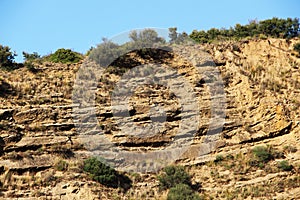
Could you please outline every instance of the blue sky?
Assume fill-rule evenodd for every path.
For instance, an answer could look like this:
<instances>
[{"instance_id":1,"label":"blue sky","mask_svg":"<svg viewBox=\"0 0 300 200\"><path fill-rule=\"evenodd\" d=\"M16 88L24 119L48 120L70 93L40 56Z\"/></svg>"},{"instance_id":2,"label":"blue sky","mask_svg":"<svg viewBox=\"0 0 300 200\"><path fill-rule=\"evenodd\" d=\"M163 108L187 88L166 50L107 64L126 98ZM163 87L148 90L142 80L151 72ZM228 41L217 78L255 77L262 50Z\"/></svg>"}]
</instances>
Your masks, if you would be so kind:
<instances>
[{"instance_id":1,"label":"blue sky","mask_svg":"<svg viewBox=\"0 0 300 200\"><path fill-rule=\"evenodd\" d=\"M216 0L196 1L186 0L182 1L156 0L147 1L135 0L130 1L112 0L103 1L97 0L48 0L0 0L0 44L9 46L18 53L17 61L22 62L22 50L30 53L37 52L42 55L49 54L59 48L70 48L81 53L85 53L90 47L100 43L102 37L110 38L122 32L138 28L155 27L160 28L177 27L181 31L185 31L188 33L195 29L199 30L203 29L206 30L213 27L220 28L233 26L237 23L243 24L247 24L248 20L255 19L261 20L271 18L275 16L280 18L295 17L300 17L300 1L294 0L278 1L260 0L251 0L244 1L238 0L226 1Z\"/></svg>"}]
</instances>

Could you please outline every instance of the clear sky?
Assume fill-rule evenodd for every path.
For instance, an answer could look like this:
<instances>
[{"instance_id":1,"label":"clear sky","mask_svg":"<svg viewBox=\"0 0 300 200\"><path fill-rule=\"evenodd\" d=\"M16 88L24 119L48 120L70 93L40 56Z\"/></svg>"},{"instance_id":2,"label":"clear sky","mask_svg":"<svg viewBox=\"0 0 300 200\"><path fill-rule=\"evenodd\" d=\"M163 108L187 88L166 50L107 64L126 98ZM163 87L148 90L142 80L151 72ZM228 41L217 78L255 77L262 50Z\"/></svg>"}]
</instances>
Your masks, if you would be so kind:
<instances>
[{"instance_id":1,"label":"clear sky","mask_svg":"<svg viewBox=\"0 0 300 200\"><path fill-rule=\"evenodd\" d=\"M203 29L206 30L214 27L218 28L234 26L236 23L247 24L249 20L253 19L262 20L274 17L284 18L291 17L300 17L300 1L296 0L248 0L244 1L240 0L207 0L203 1L199 0L187 0L181 1L171 0L152 0L148 1L136 0L108 0L106 1L96 0L0 0L0 44L9 46L19 54L16 60L19 62L22 61L22 50L30 53L37 52L42 55L46 55L60 48L70 48L81 53L85 53L90 47L100 43L103 36L109 38L122 32L138 28L154 27L161 28L178 27L179 31L185 31L188 33L195 29L199 30Z\"/></svg>"}]
</instances>

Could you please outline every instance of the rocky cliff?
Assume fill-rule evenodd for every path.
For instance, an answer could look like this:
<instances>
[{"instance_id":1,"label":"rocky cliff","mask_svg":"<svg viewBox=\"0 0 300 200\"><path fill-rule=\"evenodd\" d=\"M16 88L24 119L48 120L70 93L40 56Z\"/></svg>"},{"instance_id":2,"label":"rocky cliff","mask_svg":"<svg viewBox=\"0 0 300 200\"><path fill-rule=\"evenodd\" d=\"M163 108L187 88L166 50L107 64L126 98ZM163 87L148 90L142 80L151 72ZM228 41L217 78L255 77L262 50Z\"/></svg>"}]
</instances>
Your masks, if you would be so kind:
<instances>
[{"instance_id":1,"label":"rocky cliff","mask_svg":"<svg viewBox=\"0 0 300 200\"><path fill-rule=\"evenodd\" d=\"M120 69L110 68L103 73L95 88L96 116L99 122L98 126L106 137L122 150L130 152L150 152L165 148L181 131L197 125L197 129L186 151L174 160L176 164L186 166L189 173L193 175L193 182L202 185L197 190L204 199L253 199L257 198L270 199L300 199L300 179L299 175L300 159L299 148L300 132L300 73L299 69L300 59L295 56L292 46L298 40L267 39L269 40L252 40L230 41L214 44L196 45L179 49L181 55L188 51L192 52L193 59L203 58L203 52L208 53L216 65L224 86L224 99L219 100L220 106L214 112L224 117L224 124L210 124L213 114L211 104L212 100L220 97L210 84L207 77L197 74L192 64L176 54L159 52L146 56L137 52L128 55L129 62L120 67L128 68L153 62L173 68L190 83L193 89L190 93L195 97L200 113L200 121L187 121L182 129L181 122L188 117L189 112L182 112L181 102L168 87L158 84L137 86L128 102L130 115L122 118L123 122L129 122L142 129L156 120L158 125L155 134L147 130L138 137L129 134L130 129L124 132L118 126L118 117L114 115L111 106L111 97L116 85L121 79ZM91 180L82 170L83 160L91 155L89 146L85 144L78 133L74 116L74 109L83 106L72 100L72 95L76 74L85 61L77 64L68 64L40 63L35 74L24 68L8 72L0 70L0 122L1 156L0 160L1 182L0 198L7 199L162 199L167 195L163 192L159 192L156 174L145 171L140 173L126 172L133 181L132 187L128 190L108 188ZM252 147L265 145L273 149L278 155L262 166L251 165ZM164 110L164 126L159 127L159 119L153 117L159 110L153 109L153 105ZM282 170L277 164L284 159L294 168L288 171ZM207 132L222 127L221 133L215 138ZM213 148L206 149L205 145L210 144L211 139L215 142ZM130 171L130 167L125 164L118 167ZM203 74L212 66L202 66ZM136 77L137 82L144 80ZM179 141L186 141L183 136Z\"/></svg>"}]
</instances>

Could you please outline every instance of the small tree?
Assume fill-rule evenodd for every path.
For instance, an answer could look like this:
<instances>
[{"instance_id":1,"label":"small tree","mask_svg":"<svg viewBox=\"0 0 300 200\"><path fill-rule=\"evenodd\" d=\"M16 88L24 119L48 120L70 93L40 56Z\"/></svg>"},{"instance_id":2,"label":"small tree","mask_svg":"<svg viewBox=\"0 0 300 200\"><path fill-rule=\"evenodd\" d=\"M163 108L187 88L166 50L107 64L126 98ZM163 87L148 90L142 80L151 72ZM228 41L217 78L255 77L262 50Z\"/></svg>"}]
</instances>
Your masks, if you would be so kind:
<instances>
[{"instance_id":1,"label":"small tree","mask_svg":"<svg viewBox=\"0 0 300 200\"><path fill-rule=\"evenodd\" d=\"M102 38L102 43L100 44L95 48L91 50L89 54L89 58L102 66L107 66L113 62L116 58L118 58L121 53L120 46L117 44L110 41L106 38Z\"/></svg>"},{"instance_id":2,"label":"small tree","mask_svg":"<svg viewBox=\"0 0 300 200\"><path fill-rule=\"evenodd\" d=\"M169 28L169 33L170 43L174 43L177 39L177 28L175 27L171 27L173 28Z\"/></svg>"},{"instance_id":3,"label":"small tree","mask_svg":"<svg viewBox=\"0 0 300 200\"><path fill-rule=\"evenodd\" d=\"M37 68L36 70L34 63L33 65L33 62L38 60L42 57L36 52L31 53L33 54L27 53L23 51L22 53L25 60L24 65L28 70L34 73L35 72L37 72Z\"/></svg>"},{"instance_id":4,"label":"small tree","mask_svg":"<svg viewBox=\"0 0 300 200\"><path fill-rule=\"evenodd\" d=\"M123 47L132 49L136 49L147 48L152 46L156 44L160 44L165 43L165 42L164 38L160 37L156 31L152 29L145 29L138 32L134 30L129 34L129 38L132 40L124 46L123 44ZM127 47L126 46L127 44Z\"/></svg>"},{"instance_id":5,"label":"small tree","mask_svg":"<svg viewBox=\"0 0 300 200\"><path fill-rule=\"evenodd\" d=\"M164 38L158 36L158 34L155 30L151 29L145 29L139 33L138 36L138 40L140 40L145 43L148 44L148 43L151 44L158 43L162 42L163 43L165 42Z\"/></svg>"},{"instance_id":6,"label":"small tree","mask_svg":"<svg viewBox=\"0 0 300 200\"><path fill-rule=\"evenodd\" d=\"M138 34L136 30L134 30L130 32L129 37L132 41L137 41L138 39Z\"/></svg>"},{"instance_id":7,"label":"small tree","mask_svg":"<svg viewBox=\"0 0 300 200\"><path fill-rule=\"evenodd\" d=\"M23 51L22 53L25 60L26 61L32 61L40 58L41 56L36 52L31 53L33 54L27 53Z\"/></svg>"},{"instance_id":8,"label":"small tree","mask_svg":"<svg viewBox=\"0 0 300 200\"><path fill-rule=\"evenodd\" d=\"M15 67L14 58L18 55L14 52L11 52L10 48L8 46L4 46L0 45L0 67L6 69L14 69Z\"/></svg>"},{"instance_id":9,"label":"small tree","mask_svg":"<svg viewBox=\"0 0 300 200\"><path fill-rule=\"evenodd\" d=\"M177 28L175 27L171 28L169 28L169 33L170 43L174 43L178 44L182 43L189 37L187 33L186 32L178 33L177 32Z\"/></svg>"}]
</instances>

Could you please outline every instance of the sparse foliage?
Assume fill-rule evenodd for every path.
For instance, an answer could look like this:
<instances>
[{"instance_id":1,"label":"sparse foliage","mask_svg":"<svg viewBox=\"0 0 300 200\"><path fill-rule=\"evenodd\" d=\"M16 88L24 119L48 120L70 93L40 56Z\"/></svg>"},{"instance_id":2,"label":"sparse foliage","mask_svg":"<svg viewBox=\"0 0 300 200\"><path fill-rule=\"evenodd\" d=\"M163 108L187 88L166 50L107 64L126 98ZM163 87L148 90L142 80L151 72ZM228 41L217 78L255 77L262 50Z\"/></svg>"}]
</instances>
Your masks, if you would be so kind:
<instances>
[{"instance_id":1,"label":"sparse foliage","mask_svg":"<svg viewBox=\"0 0 300 200\"><path fill-rule=\"evenodd\" d=\"M150 46L156 43L163 43L165 42L164 38L158 36L158 34L155 30L151 29L145 29L137 33L136 31L131 32L131 36L132 42L137 43L135 44L136 46L138 42L139 43L138 45L146 46ZM135 37L132 37L133 36Z\"/></svg>"},{"instance_id":2,"label":"sparse foliage","mask_svg":"<svg viewBox=\"0 0 300 200\"><path fill-rule=\"evenodd\" d=\"M63 160L59 160L55 165L55 168L59 171L63 171L67 170L68 167L68 163L67 162Z\"/></svg>"},{"instance_id":3,"label":"sparse foliage","mask_svg":"<svg viewBox=\"0 0 300 200\"><path fill-rule=\"evenodd\" d=\"M170 43L174 43L178 44L182 43L189 37L187 33L186 32L178 33L177 32L177 28L175 27L171 27L173 28L169 28L169 33Z\"/></svg>"},{"instance_id":4,"label":"sparse foliage","mask_svg":"<svg viewBox=\"0 0 300 200\"><path fill-rule=\"evenodd\" d=\"M293 153L297 152L297 148L294 146L286 145L288 146L284 146L284 148L283 148L285 152L289 153Z\"/></svg>"},{"instance_id":5,"label":"sparse foliage","mask_svg":"<svg viewBox=\"0 0 300 200\"><path fill-rule=\"evenodd\" d=\"M42 57L36 52L31 53L33 54L27 53L23 51L22 53L25 60L24 65L29 71L33 72L33 73L37 71L37 69L35 67L34 62L40 59Z\"/></svg>"},{"instance_id":6,"label":"sparse foliage","mask_svg":"<svg viewBox=\"0 0 300 200\"><path fill-rule=\"evenodd\" d=\"M11 52L11 51L10 47L6 46L4 46L0 45L0 67L7 70L12 70L16 68L16 64L14 63L14 59L17 54L15 52Z\"/></svg>"},{"instance_id":7,"label":"sparse foliage","mask_svg":"<svg viewBox=\"0 0 300 200\"><path fill-rule=\"evenodd\" d=\"M176 41L177 37L177 28L175 27L171 27L173 28L169 28L169 34L170 42L172 43Z\"/></svg>"},{"instance_id":8,"label":"sparse foliage","mask_svg":"<svg viewBox=\"0 0 300 200\"><path fill-rule=\"evenodd\" d=\"M25 60L26 61L31 61L41 58L41 56L36 52L31 53L27 53L23 51L22 53Z\"/></svg>"},{"instance_id":9,"label":"sparse foliage","mask_svg":"<svg viewBox=\"0 0 300 200\"><path fill-rule=\"evenodd\" d=\"M147 52L147 48L151 48L159 44L164 44L165 40L161 37L160 38L158 34L155 30L151 29L144 29L146 30L138 31L132 31L129 35L129 37L130 41L124 44L120 45L113 42L105 38L102 38L103 42L96 47L98 48L92 49L89 53L89 58L102 66L108 66L112 64L117 58L120 58L126 55L126 53L136 50L142 50L146 49Z\"/></svg>"},{"instance_id":10,"label":"sparse foliage","mask_svg":"<svg viewBox=\"0 0 300 200\"><path fill-rule=\"evenodd\" d=\"M96 47L98 48L91 49L90 53L89 54L89 58L91 59L102 66L106 66L110 64L110 63L114 61L114 59L118 58L121 53L121 50L119 45L112 42L105 38L101 38L103 42Z\"/></svg>"}]
</instances>

